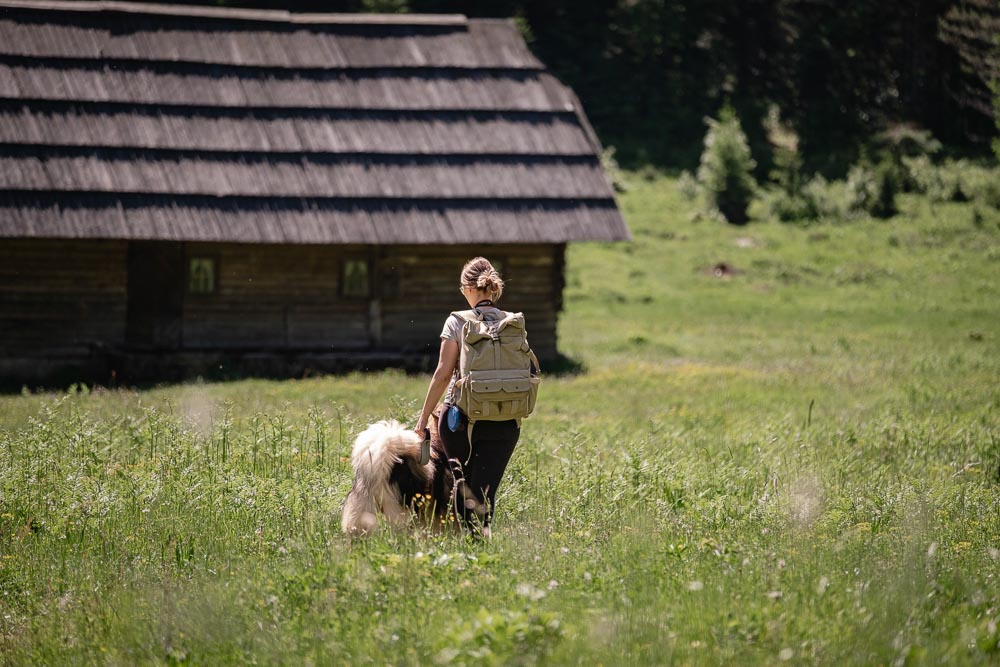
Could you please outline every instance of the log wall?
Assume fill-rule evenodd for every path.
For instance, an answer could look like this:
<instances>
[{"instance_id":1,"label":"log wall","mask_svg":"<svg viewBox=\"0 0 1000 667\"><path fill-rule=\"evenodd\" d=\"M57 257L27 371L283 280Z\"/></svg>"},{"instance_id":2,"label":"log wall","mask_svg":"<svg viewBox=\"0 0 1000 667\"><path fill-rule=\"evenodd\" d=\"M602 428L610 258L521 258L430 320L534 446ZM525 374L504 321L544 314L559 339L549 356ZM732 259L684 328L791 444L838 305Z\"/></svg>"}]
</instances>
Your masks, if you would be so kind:
<instances>
[{"instance_id":1,"label":"log wall","mask_svg":"<svg viewBox=\"0 0 1000 667\"><path fill-rule=\"evenodd\" d=\"M111 346L123 344L125 335L127 274L126 267L127 242L121 241L92 241L17 239L0 239L0 358L43 352L49 356L88 355L93 346Z\"/></svg>"},{"instance_id":2,"label":"log wall","mask_svg":"<svg viewBox=\"0 0 1000 667\"><path fill-rule=\"evenodd\" d=\"M309 246L188 243L186 247L187 257L214 257L218 263L219 284L216 295L186 295L183 312L183 348L188 349L245 349L376 350L437 355L441 327L449 312L467 307L458 289L461 268L468 259L480 252L500 263L508 286L501 304L506 310L523 311L529 322L529 339L543 357L555 356L555 326L561 296L562 246L498 246L482 248L459 246ZM343 295L341 281L344 261L365 260L370 261L371 297L354 298Z\"/></svg>"},{"instance_id":3,"label":"log wall","mask_svg":"<svg viewBox=\"0 0 1000 667\"><path fill-rule=\"evenodd\" d=\"M376 246L183 243L184 272L175 279L186 284L187 259L208 256L216 261L216 292L196 295L184 288L177 351L185 356L225 352L324 355L341 355L340 359L421 359L423 368L436 362L441 328L449 312L467 307L459 290L460 269L466 260L481 253L498 264L508 285L500 307L526 313L529 341L542 360L556 357L556 321L561 305L564 245L454 246ZM129 351L137 342L127 337L129 317L128 246L127 241L0 239L0 380L43 381L30 374L50 375L61 363L94 361L95 350ZM371 295L366 298L344 296L341 283L344 262L354 259L370 261ZM161 357L171 351L161 345L150 353Z\"/></svg>"},{"instance_id":4,"label":"log wall","mask_svg":"<svg viewBox=\"0 0 1000 667\"><path fill-rule=\"evenodd\" d=\"M367 258L368 252L364 246L294 245L270 245L188 243L185 250L188 257L211 257L217 261L217 293L205 295L186 294L184 299L182 345L186 349L277 349L352 350L368 348L368 300L344 298L340 295L340 278L343 261L352 258Z\"/></svg>"}]
</instances>

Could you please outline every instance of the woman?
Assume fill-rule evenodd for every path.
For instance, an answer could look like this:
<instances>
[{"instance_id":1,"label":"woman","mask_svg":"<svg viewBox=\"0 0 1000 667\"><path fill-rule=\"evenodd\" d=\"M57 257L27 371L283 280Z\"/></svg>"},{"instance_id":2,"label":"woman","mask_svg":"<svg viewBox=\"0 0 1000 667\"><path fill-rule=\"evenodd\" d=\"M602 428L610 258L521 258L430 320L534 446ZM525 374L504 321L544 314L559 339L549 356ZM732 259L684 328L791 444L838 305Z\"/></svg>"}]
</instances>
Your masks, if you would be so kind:
<instances>
[{"instance_id":1,"label":"woman","mask_svg":"<svg viewBox=\"0 0 1000 667\"><path fill-rule=\"evenodd\" d=\"M453 500L456 513L474 534L480 530L488 539L497 489L519 438L520 430L518 420L496 421L477 421L472 432L471 447L467 432L468 418L462 414L455 429L449 428L447 415L454 399L454 387L459 374L457 368L464 320L455 314L446 319L442 332L439 361L430 383L415 431L422 434L441 396L445 393L445 407L438 415L438 428L455 480ZM503 292L504 282L489 261L482 257L476 257L465 264L461 274L460 289L469 305L486 321L500 320L507 314L495 306Z\"/></svg>"}]
</instances>

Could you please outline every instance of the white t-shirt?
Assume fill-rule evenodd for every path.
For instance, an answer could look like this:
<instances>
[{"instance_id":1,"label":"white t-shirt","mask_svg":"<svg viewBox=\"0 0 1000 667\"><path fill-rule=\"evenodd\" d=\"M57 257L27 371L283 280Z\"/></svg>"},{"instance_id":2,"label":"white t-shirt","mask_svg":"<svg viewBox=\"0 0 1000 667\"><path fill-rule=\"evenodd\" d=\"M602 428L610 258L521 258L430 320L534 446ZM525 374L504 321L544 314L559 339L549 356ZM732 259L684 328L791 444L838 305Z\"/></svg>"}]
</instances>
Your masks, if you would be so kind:
<instances>
[{"instance_id":1,"label":"white t-shirt","mask_svg":"<svg viewBox=\"0 0 1000 667\"><path fill-rule=\"evenodd\" d=\"M445 322L441 333L440 338L444 340L451 340L461 345L461 336L465 320L456 315L449 315ZM482 314L484 321L494 321L502 319L506 316L506 312L494 306L482 306L475 309ZM454 387L459 375L458 365L456 361L456 367L446 392L445 399L445 403L451 404L454 398Z\"/></svg>"}]
</instances>

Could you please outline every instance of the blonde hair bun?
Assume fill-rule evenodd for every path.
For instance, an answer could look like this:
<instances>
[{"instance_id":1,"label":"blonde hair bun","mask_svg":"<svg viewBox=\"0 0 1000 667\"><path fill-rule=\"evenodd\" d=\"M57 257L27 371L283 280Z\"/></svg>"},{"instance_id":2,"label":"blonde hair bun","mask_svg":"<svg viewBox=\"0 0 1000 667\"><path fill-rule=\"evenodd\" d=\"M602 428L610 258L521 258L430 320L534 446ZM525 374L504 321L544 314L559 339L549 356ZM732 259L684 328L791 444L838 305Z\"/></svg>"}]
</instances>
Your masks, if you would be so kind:
<instances>
[{"instance_id":1,"label":"blonde hair bun","mask_svg":"<svg viewBox=\"0 0 1000 667\"><path fill-rule=\"evenodd\" d=\"M468 261L463 268L461 275L461 282L463 286L470 286L487 293L494 300L500 299L504 288L504 282L499 273L485 257L477 257Z\"/></svg>"}]
</instances>

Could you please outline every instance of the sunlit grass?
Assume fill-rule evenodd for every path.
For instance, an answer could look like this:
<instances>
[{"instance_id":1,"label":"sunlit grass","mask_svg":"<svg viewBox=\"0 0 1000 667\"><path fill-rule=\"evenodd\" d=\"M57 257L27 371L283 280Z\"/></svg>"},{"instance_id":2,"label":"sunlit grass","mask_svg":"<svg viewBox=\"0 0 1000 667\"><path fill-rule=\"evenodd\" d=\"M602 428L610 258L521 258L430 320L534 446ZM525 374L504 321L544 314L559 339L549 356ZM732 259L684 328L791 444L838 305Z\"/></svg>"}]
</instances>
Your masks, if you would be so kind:
<instances>
[{"instance_id":1,"label":"sunlit grass","mask_svg":"<svg viewBox=\"0 0 1000 667\"><path fill-rule=\"evenodd\" d=\"M632 178L622 204L636 240L628 244L581 244L569 249L566 310L560 321L561 349L585 367L581 374L547 378L499 493L495 540L481 544L450 536L380 534L354 545L339 535L339 505L350 486L349 449L354 435L375 418L413 419L428 378L393 372L284 382L260 381L0 397L0 657L13 664L101 663L428 664L991 664L997 661L1000 612L1000 305L996 285L1000 213L908 198L894 221L800 226L761 222L740 229L691 220L692 206L674 191L672 180ZM719 278L709 269L722 261L736 272Z\"/></svg>"}]
</instances>

